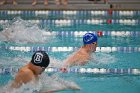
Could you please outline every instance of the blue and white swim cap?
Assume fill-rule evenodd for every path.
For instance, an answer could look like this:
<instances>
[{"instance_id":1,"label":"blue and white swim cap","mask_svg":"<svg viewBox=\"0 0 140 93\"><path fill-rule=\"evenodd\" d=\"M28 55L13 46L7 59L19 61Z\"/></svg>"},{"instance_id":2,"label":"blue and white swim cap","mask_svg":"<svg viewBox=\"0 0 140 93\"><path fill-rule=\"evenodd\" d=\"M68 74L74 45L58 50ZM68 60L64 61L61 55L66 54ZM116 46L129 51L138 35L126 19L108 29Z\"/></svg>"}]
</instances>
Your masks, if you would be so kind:
<instances>
[{"instance_id":1,"label":"blue and white swim cap","mask_svg":"<svg viewBox=\"0 0 140 93\"><path fill-rule=\"evenodd\" d=\"M83 43L86 44L92 44L93 42L97 42L97 36L95 34L91 33L86 33L83 37Z\"/></svg>"}]
</instances>

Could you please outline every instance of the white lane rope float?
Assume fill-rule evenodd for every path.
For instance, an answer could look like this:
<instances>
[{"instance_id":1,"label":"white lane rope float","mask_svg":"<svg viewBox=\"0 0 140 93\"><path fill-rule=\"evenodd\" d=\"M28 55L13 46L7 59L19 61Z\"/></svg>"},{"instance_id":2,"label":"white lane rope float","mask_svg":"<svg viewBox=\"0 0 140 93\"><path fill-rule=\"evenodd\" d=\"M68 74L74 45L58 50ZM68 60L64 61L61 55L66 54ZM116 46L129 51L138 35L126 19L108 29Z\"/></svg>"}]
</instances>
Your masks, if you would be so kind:
<instances>
[{"instance_id":1,"label":"white lane rope float","mask_svg":"<svg viewBox=\"0 0 140 93\"><path fill-rule=\"evenodd\" d=\"M66 70L66 68L62 70L62 68L57 68L49 67L45 69L45 72L50 73L60 72L65 73L82 73L97 74L125 74L136 75L140 75L140 69L132 68L67 68ZM19 69L15 67L14 68L10 67L5 68L1 67L0 70L0 74L9 74L18 72Z\"/></svg>"},{"instance_id":2,"label":"white lane rope float","mask_svg":"<svg viewBox=\"0 0 140 93\"><path fill-rule=\"evenodd\" d=\"M75 20L73 19L50 19L46 20L26 20L29 22L38 24L42 24L45 25L43 24L48 25L49 23L49 25L64 26L76 25L83 24L93 24L91 25L98 24L107 24L105 23L110 24L115 24L130 25L136 25L140 24L140 20L138 19L79 19L81 20L77 19ZM0 24L6 23L12 21L10 20L0 20Z\"/></svg>"},{"instance_id":3,"label":"white lane rope float","mask_svg":"<svg viewBox=\"0 0 140 93\"><path fill-rule=\"evenodd\" d=\"M41 51L54 52L67 52L76 51L76 50L80 48L78 47L36 47L22 46L8 46L4 47L0 47L2 49L6 49L11 51L15 51L28 52L33 52L41 50ZM96 50L96 52L125 52L123 53L127 52L125 53L131 52L129 53L134 52L140 52L140 47L97 47Z\"/></svg>"},{"instance_id":4,"label":"white lane rope float","mask_svg":"<svg viewBox=\"0 0 140 93\"><path fill-rule=\"evenodd\" d=\"M106 10L107 11L101 10L103 11L99 10L98 11L94 10L96 11L90 10L79 10L81 11L73 10L58 10L60 11L56 10L51 11L49 10L31 10L33 11L29 10L22 11L18 10L2 10L1 12L0 10L0 15L6 16L11 15L18 15L31 16L46 15L52 15L50 16L55 15L73 15L77 16L75 15L80 16L78 15L83 16L89 15L94 16L110 16L108 15L115 16L119 16L117 17L122 16L132 16L130 17L140 15L140 11L136 11L132 10L126 11L122 10L124 11L118 10L120 11Z\"/></svg>"},{"instance_id":5,"label":"white lane rope float","mask_svg":"<svg viewBox=\"0 0 140 93\"><path fill-rule=\"evenodd\" d=\"M43 35L46 36L53 36L54 35L68 37L84 37L82 36L86 33L92 33L96 34L100 37L101 36L113 36L120 37L118 36L125 37L136 37L140 36L140 31L52 31L50 32L43 32Z\"/></svg>"}]
</instances>

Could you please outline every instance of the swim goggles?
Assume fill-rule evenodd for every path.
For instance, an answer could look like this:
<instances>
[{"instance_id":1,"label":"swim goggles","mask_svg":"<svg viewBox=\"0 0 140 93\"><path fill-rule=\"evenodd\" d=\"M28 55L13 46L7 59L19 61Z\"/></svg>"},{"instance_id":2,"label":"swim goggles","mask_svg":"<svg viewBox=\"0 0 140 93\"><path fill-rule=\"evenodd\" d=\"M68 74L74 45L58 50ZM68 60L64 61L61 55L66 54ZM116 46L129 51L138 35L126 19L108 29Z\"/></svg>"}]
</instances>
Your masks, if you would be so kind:
<instances>
[{"instance_id":1,"label":"swim goggles","mask_svg":"<svg viewBox=\"0 0 140 93\"><path fill-rule=\"evenodd\" d=\"M97 42L93 42L92 44L96 46L97 46Z\"/></svg>"}]
</instances>

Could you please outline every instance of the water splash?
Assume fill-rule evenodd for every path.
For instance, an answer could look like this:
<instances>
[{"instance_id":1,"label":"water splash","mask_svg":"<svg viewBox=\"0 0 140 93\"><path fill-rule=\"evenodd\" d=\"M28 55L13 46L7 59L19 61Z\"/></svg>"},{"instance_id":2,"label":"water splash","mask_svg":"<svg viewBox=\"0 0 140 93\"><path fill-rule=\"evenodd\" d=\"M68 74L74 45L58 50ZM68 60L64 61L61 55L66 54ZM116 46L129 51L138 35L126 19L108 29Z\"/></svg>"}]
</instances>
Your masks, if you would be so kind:
<instances>
[{"instance_id":1,"label":"water splash","mask_svg":"<svg viewBox=\"0 0 140 93\"><path fill-rule=\"evenodd\" d=\"M12 89L11 91L10 86L12 82L11 80L6 86L0 88L2 91L2 93L40 93L38 91L40 90L42 86L41 82L35 82L37 83L32 82L25 84L23 84L20 88L14 89Z\"/></svg>"},{"instance_id":2,"label":"water splash","mask_svg":"<svg viewBox=\"0 0 140 93\"><path fill-rule=\"evenodd\" d=\"M55 67L59 68L62 67L64 62L61 60L56 59L52 57L50 57L50 62L49 67Z\"/></svg>"},{"instance_id":3,"label":"water splash","mask_svg":"<svg viewBox=\"0 0 140 93\"><path fill-rule=\"evenodd\" d=\"M117 58L115 56L111 55L108 53L97 53L94 55L93 53L92 58L94 60L90 60L94 63L99 64L108 64L113 63L117 61Z\"/></svg>"},{"instance_id":4,"label":"water splash","mask_svg":"<svg viewBox=\"0 0 140 93\"><path fill-rule=\"evenodd\" d=\"M1 58L0 62L0 66L1 65L5 67L6 67L9 66L7 67L12 66L22 66L26 64L30 61L30 59L26 57L22 58L18 56L19 57L0 57Z\"/></svg>"},{"instance_id":5,"label":"water splash","mask_svg":"<svg viewBox=\"0 0 140 93\"><path fill-rule=\"evenodd\" d=\"M14 90L9 92L8 90L7 92L7 89L11 83L13 81L10 81L7 85L2 88L0 88L2 91L6 91L6 93L44 93L48 91L54 91L58 90L60 91L62 90L73 89L71 90L76 89L80 89L80 88L77 84L72 81L70 81L62 79L62 77L59 77L60 73L58 74L54 74L50 76L49 76L45 73L43 73L40 77L39 81L35 83L33 82L31 82L27 84L23 85L18 89L14 89ZM13 66L14 64L17 65L17 64L21 66L22 66L28 63L29 62L29 58L25 58L18 57L14 58L3 59L3 61L6 61L1 64L5 65L4 64L6 65L8 63L4 63L8 61L9 61L8 64L9 66L9 64ZM50 58L50 59L52 63L49 64L53 64L54 68L55 67L61 66L60 65L61 60L58 60L54 58ZM14 73L11 73L12 77L15 78L16 73L12 74ZM54 64L57 62L59 64Z\"/></svg>"},{"instance_id":6,"label":"water splash","mask_svg":"<svg viewBox=\"0 0 140 93\"><path fill-rule=\"evenodd\" d=\"M25 84L23 84L20 88L11 90L12 91L8 91L8 89L12 81L10 81L7 85L2 88L0 88L2 92L11 93L45 93L49 91L54 91L58 90L58 91L70 89L80 89L80 87L75 83L71 81L67 81L55 75L56 76L46 76L48 75L44 73L44 74L41 75L39 81L37 82L32 82Z\"/></svg>"},{"instance_id":7,"label":"water splash","mask_svg":"<svg viewBox=\"0 0 140 93\"><path fill-rule=\"evenodd\" d=\"M19 18L15 18L15 19L8 23L4 25L3 24L4 29L1 33L0 31L0 40L3 41L13 42L20 43L46 43L48 38L45 36L44 35L45 31L46 32L45 30L41 30L38 26L37 24L34 24L30 22L23 20Z\"/></svg>"}]
</instances>

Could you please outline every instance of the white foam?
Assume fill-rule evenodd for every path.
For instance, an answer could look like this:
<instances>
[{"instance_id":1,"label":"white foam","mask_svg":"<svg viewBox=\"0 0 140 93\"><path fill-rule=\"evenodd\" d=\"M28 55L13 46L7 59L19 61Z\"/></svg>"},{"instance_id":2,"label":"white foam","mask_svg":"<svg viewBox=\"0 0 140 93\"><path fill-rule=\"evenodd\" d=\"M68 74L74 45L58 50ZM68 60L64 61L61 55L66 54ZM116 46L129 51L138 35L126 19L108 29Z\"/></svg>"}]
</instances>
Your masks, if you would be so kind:
<instances>
[{"instance_id":1,"label":"white foam","mask_svg":"<svg viewBox=\"0 0 140 93\"><path fill-rule=\"evenodd\" d=\"M61 91L59 90L73 89L71 90L76 89L80 89L80 87L75 83L74 82L65 80L61 78L56 75L50 76L46 76L48 75L44 73L44 74L41 75L39 81L37 82L30 82L26 84L23 84L20 88L11 90L9 91L8 89L12 82L11 80L6 86L2 87L0 87L1 91L5 93L5 92L8 93L46 93L48 91L58 90Z\"/></svg>"},{"instance_id":2,"label":"white foam","mask_svg":"<svg viewBox=\"0 0 140 93\"><path fill-rule=\"evenodd\" d=\"M95 60L90 60L97 64L108 64L116 62L117 58L114 58L116 57L108 53L103 53L99 52L101 53L95 53L97 54L93 56L92 54L92 59L93 59Z\"/></svg>"},{"instance_id":3,"label":"white foam","mask_svg":"<svg viewBox=\"0 0 140 93\"><path fill-rule=\"evenodd\" d=\"M12 23L8 23L3 26L4 28L5 29L1 32L0 33L0 40L3 41L7 41L19 43L46 43L47 38L45 37L44 37L43 33L47 31L43 30L41 30L38 26L37 24L34 24L30 22L28 22L19 18L17 18L13 20L10 22Z\"/></svg>"},{"instance_id":4,"label":"white foam","mask_svg":"<svg viewBox=\"0 0 140 93\"><path fill-rule=\"evenodd\" d=\"M43 74L41 78L43 86L40 91L42 93L44 93L49 90L54 90L69 89L77 89L75 88L79 89L77 88L81 89L80 88L77 84L72 81L68 81L61 78L56 75L54 75L50 77L49 77L45 74Z\"/></svg>"},{"instance_id":5,"label":"white foam","mask_svg":"<svg viewBox=\"0 0 140 93\"><path fill-rule=\"evenodd\" d=\"M42 85L41 82L36 82L36 83L35 82L30 82L31 83L23 84L20 88L14 89L11 90L11 89L9 89L12 82L11 80L8 84L0 88L1 89L2 93L36 93L35 91L39 91L41 89ZM37 93L38 93L38 92Z\"/></svg>"},{"instance_id":6,"label":"white foam","mask_svg":"<svg viewBox=\"0 0 140 93\"><path fill-rule=\"evenodd\" d=\"M52 57L50 57L50 62L49 67L55 67L59 68L62 67L63 63L63 61L61 60L56 59Z\"/></svg>"}]
</instances>

